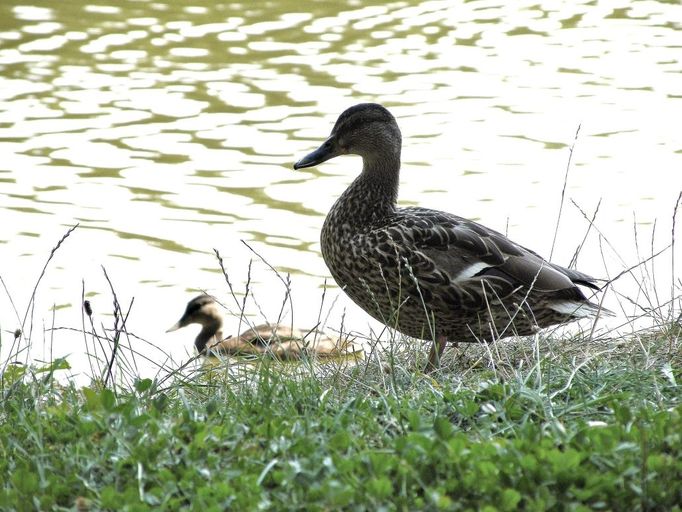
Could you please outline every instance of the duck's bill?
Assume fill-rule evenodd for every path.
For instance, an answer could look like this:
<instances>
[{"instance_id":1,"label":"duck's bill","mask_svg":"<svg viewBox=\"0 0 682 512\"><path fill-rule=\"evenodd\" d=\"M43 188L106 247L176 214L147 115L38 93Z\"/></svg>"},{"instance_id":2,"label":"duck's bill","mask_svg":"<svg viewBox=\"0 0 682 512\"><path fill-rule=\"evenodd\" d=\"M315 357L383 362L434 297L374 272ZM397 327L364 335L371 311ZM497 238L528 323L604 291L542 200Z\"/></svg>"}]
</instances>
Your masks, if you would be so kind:
<instances>
[{"instance_id":1,"label":"duck's bill","mask_svg":"<svg viewBox=\"0 0 682 512\"><path fill-rule=\"evenodd\" d=\"M294 169L296 170L315 166L324 162L332 158L337 155L333 151L333 145L326 143L307 155L294 164Z\"/></svg>"},{"instance_id":2,"label":"duck's bill","mask_svg":"<svg viewBox=\"0 0 682 512\"><path fill-rule=\"evenodd\" d=\"M177 330L181 328L182 326L180 321L178 321L178 322L168 329L167 328L166 333L172 332Z\"/></svg>"}]
</instances>

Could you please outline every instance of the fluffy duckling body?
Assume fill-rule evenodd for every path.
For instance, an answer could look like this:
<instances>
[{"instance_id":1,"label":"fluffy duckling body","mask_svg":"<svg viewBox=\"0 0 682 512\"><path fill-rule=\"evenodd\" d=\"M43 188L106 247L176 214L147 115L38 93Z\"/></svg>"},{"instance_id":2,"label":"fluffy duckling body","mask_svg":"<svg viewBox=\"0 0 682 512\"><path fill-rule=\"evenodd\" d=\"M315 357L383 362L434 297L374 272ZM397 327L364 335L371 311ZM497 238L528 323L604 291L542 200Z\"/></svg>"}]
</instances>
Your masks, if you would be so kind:
<instances>
[{"instance_id":1,"label":"fluffy duckling body","mask_svg":"<svg viewBox=\"0 0 682 512\"><path fill-rule=\"evenodd\" d=\"M223 335L223 318L215 299L209 295L202 294L189 301L185 311L180 320L165 332L171 332L191 324L198 324L203 327L195 339L195 347L198 353L209 356L218 354L225 355L267 355L284 360L293 360L300 359L304 356L329 357L337 357L359 353L363 350L353 341L336 340L319 331L305 331L280 324L262 324L249 329L235 337Z\"/></svg>"},{"instance_id":2,"label":"fluffy duckling body","mask_svg":"<svg viewBox=\"0 0 682 512\"><path fill-rule=\"evenodd\" d=\"M378 320L411 337L434 340L427 369L437 368L446 341L481 342L516 334L529 335L541 328L597 314L601 308L589 301L577 285L598 289L593 278L583 273L548 262L534 252L510 240L499 232L453 214L419 207L399 208L397 204L401 151L401 133L394 117L382 105L367 103L354 106L341 113L325 143L293 165L295 169L310 167L344 154L361 155L363 162L363 170L330 209L320 234L322 255L337 284L364 310Z\"/></svg>"}]
</instances>

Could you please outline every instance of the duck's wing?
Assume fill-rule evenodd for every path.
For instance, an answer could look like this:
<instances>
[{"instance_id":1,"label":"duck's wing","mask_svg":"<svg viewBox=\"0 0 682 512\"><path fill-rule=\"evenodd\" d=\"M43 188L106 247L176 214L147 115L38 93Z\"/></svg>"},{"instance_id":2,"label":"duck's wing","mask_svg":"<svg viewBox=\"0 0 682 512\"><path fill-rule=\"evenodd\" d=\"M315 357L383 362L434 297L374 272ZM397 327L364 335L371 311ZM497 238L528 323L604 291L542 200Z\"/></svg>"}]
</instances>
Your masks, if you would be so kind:
<instances>
[{"instance_id":1,"label":"duck's wing","mask_svg":"<svg viewBox=\"0 0 682 512\"><path fill-rule=\"evenodd\" d=\"M243 340L243 342L262 347L267 347L275 342L293 338L300 338L303 334L301 330L284 324L278 323L274 324L267 323L257 325L246 330L239 335L239 339Z\"/></svg>"},{"instance_id":2,"label":"duck's wing","mask_svg":"<svg viewBox=\"0 0 682 512\"><path fill-rule=\"evenodd\" d=\"M543 293L556 300L581 301L587 300L576 284L594 285L592 278L584 274L549 263L534 252L510 240L500 233L469 220L448 213L419 208L406 208L400 210L390 223L371 231L379 250L397 255L407 267L409 275L419 287L432 293L451 295L447 300L464 308L479 309L486 306L487 296L503 299L522 289Z\"/></svg>"}]
</instances>

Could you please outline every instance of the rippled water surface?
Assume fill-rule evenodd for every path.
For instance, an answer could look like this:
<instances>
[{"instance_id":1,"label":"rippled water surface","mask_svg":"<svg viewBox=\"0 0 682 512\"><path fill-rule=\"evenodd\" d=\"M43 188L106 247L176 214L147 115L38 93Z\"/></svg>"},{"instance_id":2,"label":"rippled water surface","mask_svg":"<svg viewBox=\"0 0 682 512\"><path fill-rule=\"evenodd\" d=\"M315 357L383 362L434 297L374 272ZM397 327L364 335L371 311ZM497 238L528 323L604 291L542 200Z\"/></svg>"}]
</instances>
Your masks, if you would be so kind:
<instances>
[{"instance_id":1,"label":"rippled water surface","mask_svg":"<svg viewBox=\"0 0 682 512\"><path fill-rule=\"evenodd\" d=\"M49 326L81 328L81 292L92 301L97 321L110 322L111 294L101 267L105 268L125 309L135 297L127 328L182 358L191 348L192 332L164 334L198 288L208 290L236 309L212 249L219 249L238 299L248 283L257 301L247 301L247 313L255 319L277 319L284 297L284 285L261 257L285 278L291 274L292 301L283 307L286 318L301 326L313 325L331 309L329 325L337 328L343 314L346 327L367 333L369 320L335 288L322 292L328 273L319 253L319 232L326 212L361 167L357 157L339 158L316 169L294 172L291 164L326 137L340 111L359 101L381 101L397 116L404 138L401 202L438 208L475 218L562 264L567 264L587 231L588 221L601 199L596 225L608 243L591 230L577 264L592 275L614 275L670 242L672 211L682 185L682 8L678 2L646 1L575 2L403 1L385 3L264 1L242 2L34 2L4 0L0 5L0 274L7 290L0 291L0 325L4 352L9 344L51 249L71 225L80 224L55 254L37 292L33 321L34 357L83 352L83 336L62 330L52 341ZM556 244L552 244L570 148L579 126ZM670 300L670 251L659 263L662 301Z\"/></svg>"}]
</instances>

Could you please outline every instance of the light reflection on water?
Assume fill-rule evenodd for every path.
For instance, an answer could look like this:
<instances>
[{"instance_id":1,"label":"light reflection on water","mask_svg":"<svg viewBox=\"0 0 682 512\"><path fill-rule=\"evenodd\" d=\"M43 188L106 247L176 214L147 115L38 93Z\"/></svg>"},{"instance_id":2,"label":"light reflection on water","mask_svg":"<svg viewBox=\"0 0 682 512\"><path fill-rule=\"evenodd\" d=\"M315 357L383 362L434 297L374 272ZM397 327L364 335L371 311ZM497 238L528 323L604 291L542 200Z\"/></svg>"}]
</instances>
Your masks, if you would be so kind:
<instances>
[{"instance_id":1,"label":"light reflection on water","mask_svg":"<svg viewBox=\"0 0 682 512\"><path fill-rule=\"evenodd\" d=\"M359 101L382 101L398 117L404 137L401 202L443 209L479 220L548 256L550 252L567 158L577 127L581 127L567 183L565 206L553 259L566 265L588 227L572 198L589 216L602 198L597 224L625 262L606 251L611 275L637 261L632 224L639 226L642 247L657 222L655 249L669 241L672 207L682 185L682 142L678 133L682 111L682 67L680 56L682 7L676 3L644 1L590 5L586 3L518 2L504 6L489 2L404 1L378 5L277 2L228 3L197 1L192 7L163 2L63 3L37 8L12 0L0 5L0 211L0 273L21 313L49 252L69 225L82 225L58 251L38 293L35 323L50 322L52 304L60 307L55 324L80 327L81 279L99 314L109 311L111 299L99 265L105 265L122 301L136 297L128 328L183 358L192 335L162 335L197 288L228 296L212 248L219 249L236 289L243 291L250 259L256 259L250 280L259 306L250 303L248 313L259 319L277 315L284 295L276 276L239 240L244 240L278 270L293 273L294 321L300 326L316 325L326 269L319 254L318 236L325 212L359 169L358 158L342 158L305 172L292 172L291 163L318 144L343 109ZM345 326L367 332L368 318L340 296L328 324L336 328L346 307ZM581 270L605 276L598 240L593 231L579 260ZM54 348L56 353L82 353L81 340L60 332ZM0 293L0 328L13 331L16 323L8 297ZM660 265L662 289L670 297L668 263Z\"/></svg>"}]
</instances>

